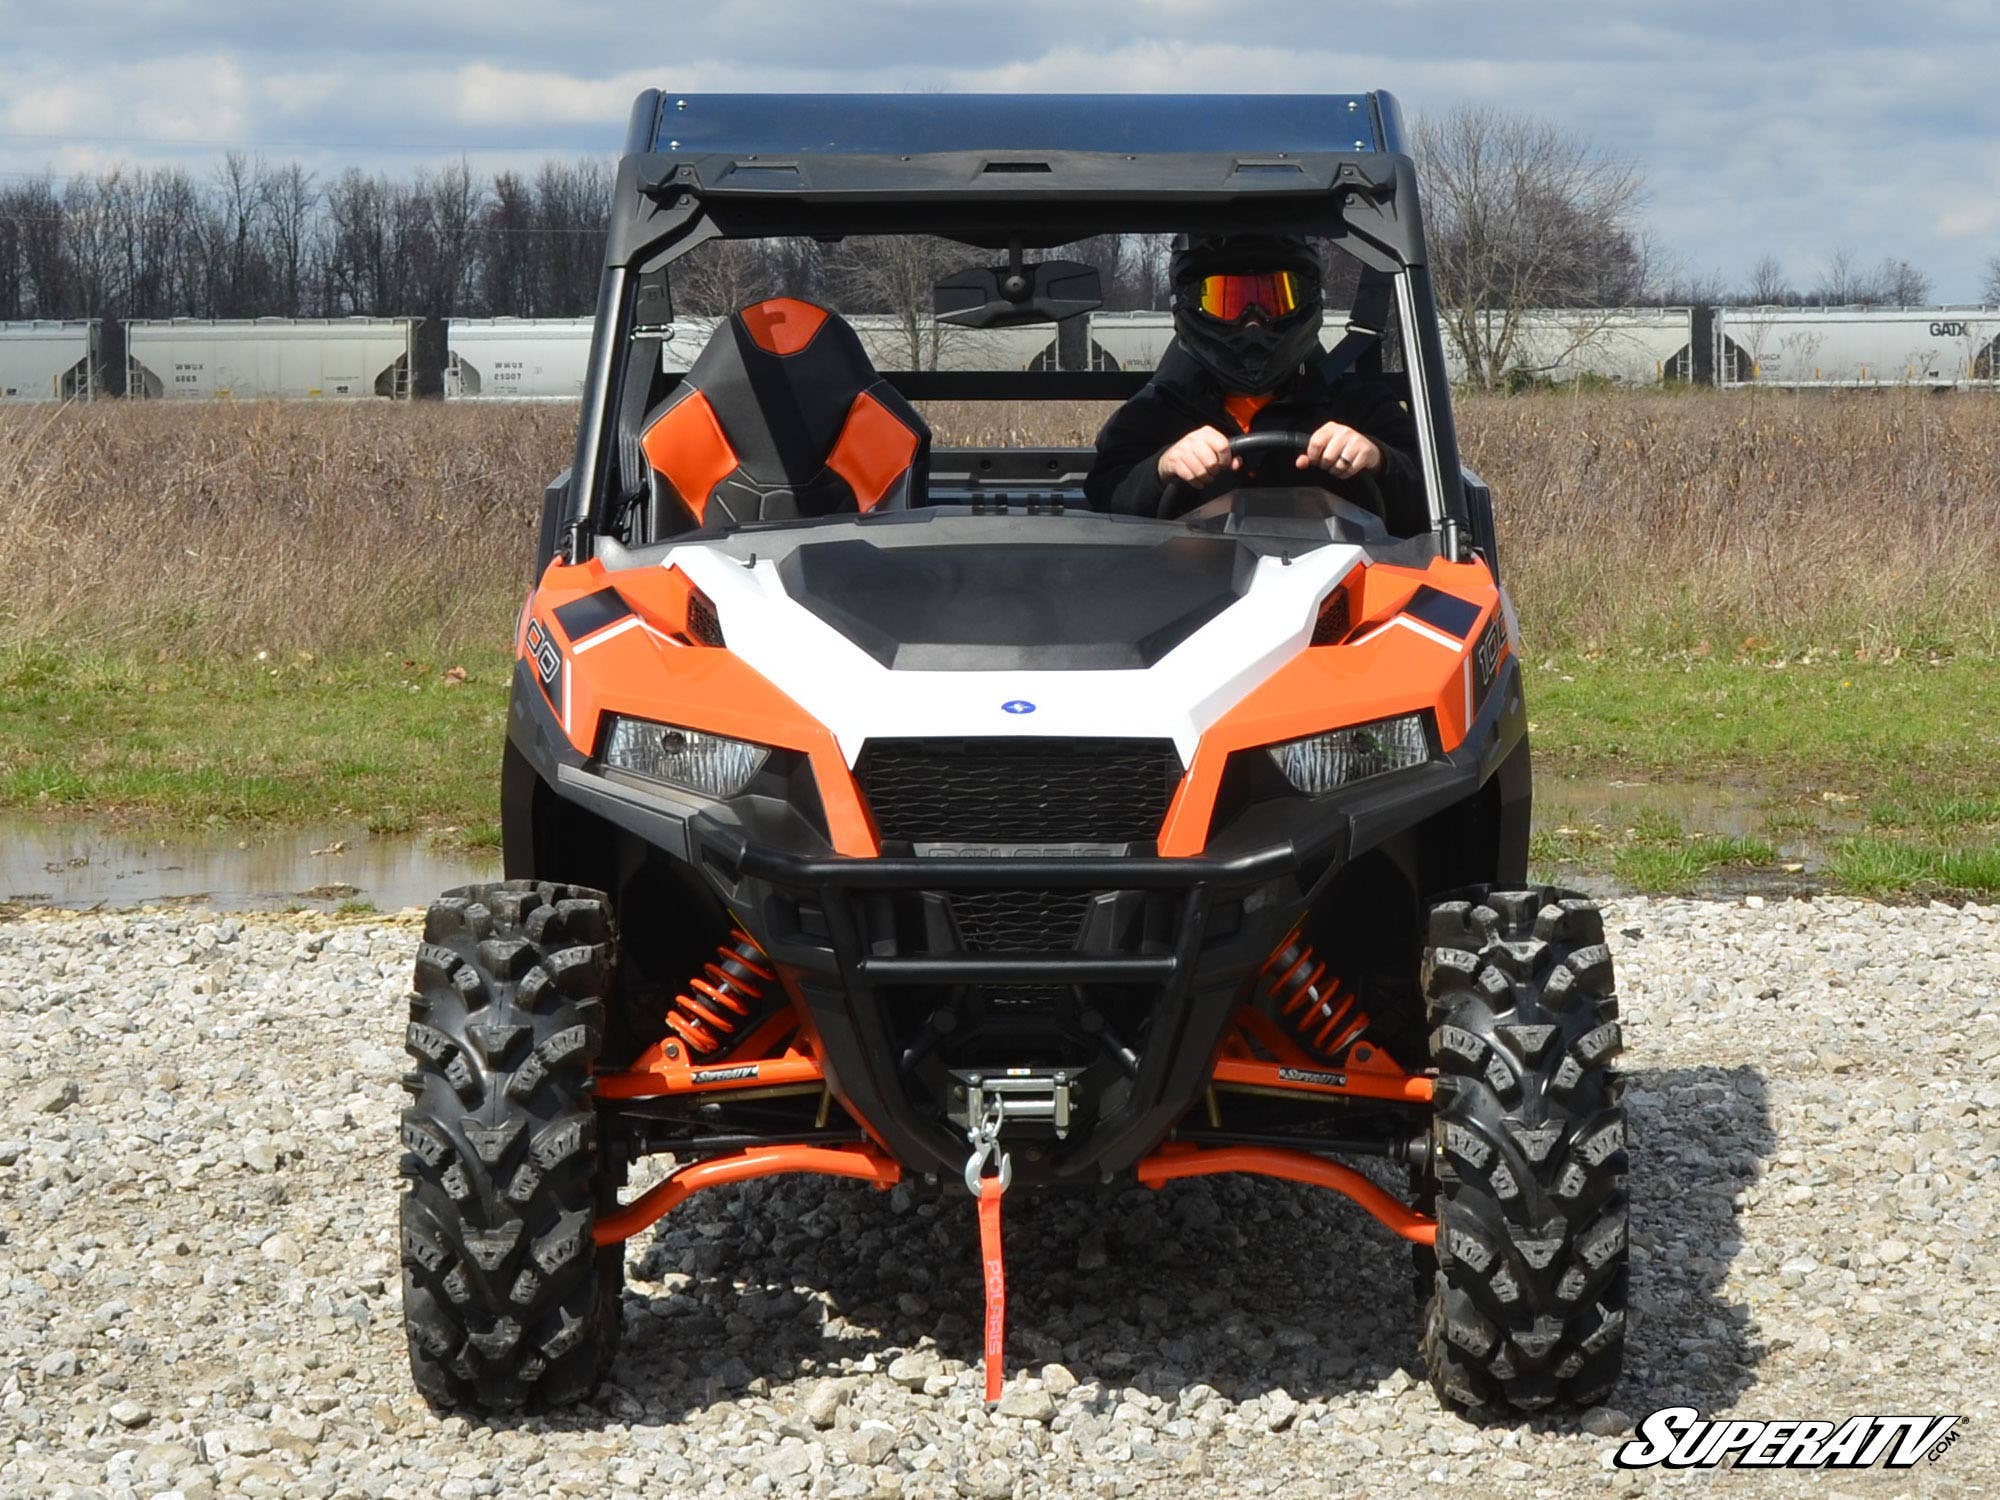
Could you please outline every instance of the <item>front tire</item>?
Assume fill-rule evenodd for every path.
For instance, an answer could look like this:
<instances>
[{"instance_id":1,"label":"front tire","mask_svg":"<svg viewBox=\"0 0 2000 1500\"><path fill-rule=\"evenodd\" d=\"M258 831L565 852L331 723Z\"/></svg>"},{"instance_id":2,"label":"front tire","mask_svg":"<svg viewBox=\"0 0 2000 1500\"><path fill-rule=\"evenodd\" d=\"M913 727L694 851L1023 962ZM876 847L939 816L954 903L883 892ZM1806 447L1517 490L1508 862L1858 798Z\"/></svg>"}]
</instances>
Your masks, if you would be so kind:
<instances>
[{"instance_id":1,"label":"front tire","mask_svg":"<svg viewBox=\"0 0 2000 1500\"><path fill-rule=\"evenodd\" d=\"M418 1065L404 1080L413 1097L401 1124L403 1306L414 1382L434 1407L481 1412L556 1405L587 1399L608 1369L618 1342L624 1247L595 1247L591 1234L605 1186L590 1087L616 955L616 935L604 895L577 887L517 880L450 891L429 908L417 960L406 1045Z\"/></svg>"},{"instance_id":2,"label":"front tire","mask_svg":"<svg viewBox=\"0 0 2000 1500\"><path fill-rule=\"evenodd\" d=\"M1597 905L1570 892L1544 887L1518 891L1476 891L1432 908L1423 975L1432 1060L1439 1073L1431 1152L1439 1229L1430 1295L1424 1311L1422 1352L1431 1381L1443 1400L1469 1411L1501 1413L1598 1403L1612 1390L1621 1369L1628 1283L1625 1121L1620 1080L1610 1065L1621 1048L1611 962Z\"/></svg>"}]
</instances>

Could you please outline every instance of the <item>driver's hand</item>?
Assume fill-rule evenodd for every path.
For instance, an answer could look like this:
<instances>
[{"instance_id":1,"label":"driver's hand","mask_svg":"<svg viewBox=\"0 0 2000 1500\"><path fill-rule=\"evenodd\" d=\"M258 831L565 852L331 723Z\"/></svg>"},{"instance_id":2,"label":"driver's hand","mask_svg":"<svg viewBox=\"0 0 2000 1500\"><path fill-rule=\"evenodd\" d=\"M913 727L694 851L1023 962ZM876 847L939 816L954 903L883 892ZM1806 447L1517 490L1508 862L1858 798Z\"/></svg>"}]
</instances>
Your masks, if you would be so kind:
<instances>
[{"instance_id":1,"label":"driver's hand","mask_svg":"<svg viewBox=\"0 0 2000 1500\"><path fill-rule=\"evenodd\" d=\"M1356 430L1338 422L1328 422L1313 432L1306 450L1296 460L1297 469L1319 467L1338 477L1350 477L1375 471L1382 467L1382 454L1378 445Z\"/></svg>"},{"instance_id":2,"label":"driver's hand","mask_svg":"<svg viewBox=\"0 0 2000 1500\"><path fill-rule=\"evenodd\" d=\"M1231 456L1228 437L1212 426L1204 426L1188 434L1163 453L1158 463L1158 476L1163 483L1178 479L1199 491L1226 469L1241 469L1242 459Z\"/></svg>"}]
</instances>

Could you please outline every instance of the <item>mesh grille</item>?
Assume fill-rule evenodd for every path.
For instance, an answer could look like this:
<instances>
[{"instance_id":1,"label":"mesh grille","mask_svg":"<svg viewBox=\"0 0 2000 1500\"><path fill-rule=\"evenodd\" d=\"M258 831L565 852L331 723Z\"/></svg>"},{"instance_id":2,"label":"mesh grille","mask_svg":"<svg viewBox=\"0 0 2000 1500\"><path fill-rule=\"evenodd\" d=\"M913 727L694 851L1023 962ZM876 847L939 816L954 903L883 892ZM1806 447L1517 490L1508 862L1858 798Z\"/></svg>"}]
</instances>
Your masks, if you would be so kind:
<instances>
[{"instance_id":1,"label":"mesh grille","mask_svg":"<svg viewBox=\"0 0 2000 1500\"><path fill-rule=\"evenodd\" d=\"M1181 769L1170 741L1025 739L1021 740L895 740L870 742L859 761L857 775L882 838L917 843L1135 843L1156 839Z\"/></svg>"},{"instance_id":2,"label":"mesh grille","mask_svg":"<svg viewBox=\"0 0 2000 1500\"><path fill-rule=\"evenodd\" d=\"M1004 890L957 893L949 901L961 936L969 950L984 952L1043 952L1075 949L1091 894L1066 890Z\"/></svg>"},{"instance_id":3,"label":"mesh grille","mask_svg":"<svg viewBox=\"0 0 2000 1500\"><path fill-rule=\"evenodd\" d=\"M726 644L713 603L697 589L691 589L687 605L687 635L698 644L718 648Z\"/></svg>"},{"instance_id":4,"label":"mesh grille","mask_svg":"<svg viewBox=\"0 0 2000 1500\"><path fill-rule=\"evenodd\" d=\"M1339 643L1348 635L1351 625L1351 606L1347 591L1343 588L1334 591L1322 605L1309 644L1314 647Z\"/></svg>"}]
</instances>

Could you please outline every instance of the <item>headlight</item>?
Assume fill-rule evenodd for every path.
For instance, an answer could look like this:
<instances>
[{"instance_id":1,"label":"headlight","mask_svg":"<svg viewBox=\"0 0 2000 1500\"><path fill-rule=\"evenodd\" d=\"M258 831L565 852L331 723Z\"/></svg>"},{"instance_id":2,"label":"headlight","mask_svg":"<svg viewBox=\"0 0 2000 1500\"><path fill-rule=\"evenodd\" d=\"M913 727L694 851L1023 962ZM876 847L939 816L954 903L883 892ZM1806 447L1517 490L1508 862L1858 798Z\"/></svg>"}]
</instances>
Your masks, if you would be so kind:
<instances>
[{"instance_id":1,"label":"headlight","mask_svg":"<svg viewBox=\"0 0 2000 1500\"><path fill-rule=\"evenodd\" d=\"M1290 783L1300 791L1315 796L1381 774L1423 764L1431 758L1430 738L1424 713L1416 713L1358 726L1352 726L1269 747L1267 751Z\"/></svg>"},{"instance_id":2,"label":"headlight","mask_svg":"<svg viewBox=\"0 0 2000 1500\"><path fill-rule=\"evenodd\" d=\"M771 754L767 747L705 732L612 714L603 742L601 760L611 768L718 799L736 796L746 788Z\"/></svg>"}]
</instances>

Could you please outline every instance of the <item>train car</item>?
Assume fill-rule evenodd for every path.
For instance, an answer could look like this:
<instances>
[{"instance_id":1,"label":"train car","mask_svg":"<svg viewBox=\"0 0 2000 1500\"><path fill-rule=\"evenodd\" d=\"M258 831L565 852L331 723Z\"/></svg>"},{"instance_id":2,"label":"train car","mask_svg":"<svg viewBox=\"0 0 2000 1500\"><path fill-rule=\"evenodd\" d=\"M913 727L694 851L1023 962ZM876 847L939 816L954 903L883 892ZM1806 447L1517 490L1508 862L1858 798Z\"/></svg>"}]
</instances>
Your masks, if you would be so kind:
<instances>
[{"instance_id":1,"label":"train car","mask_svg":"<svg viewBox=\"0 0 2000 1500\"><path fill-rule=\"evenodd\" d=\"M97 319L83 320L33 320L0 322L0 402L51 402L92 399L99 389L98 355L100 326Z\"/></svg>"},{"instance_id":2,"label":"train car","mask_svg":"<svg viewBox=\"0 0 2000 1500\"><path fill-rule=\"evenodd\" d=\"M880 370L988 371L997 370L1022 370L1054 364L1057 331L1047 323L1011 328L973 329L922 319L913 326L899 315L882 313L848 314L846 321L855 329L872 363Z\"/></svg>"},{"instance_id":3,"label":"train car","mask_svg":"<svg viewBox=\"0 0 2000 1500\"><path fill-rule=\"evenodd\" d=\"M1560 383L1583 379L1603 380L1631 386L1648 386L1694 378L1694 311L1688 307L1532 310L1520 313L1508 370L1530 378ZM1447 338L1445 353L1455 381L1464 379L1463 363Z\"/></svg>"},{"instance_id":4,"label":"train car","mask_svg":"<svg viewBox=\"0 0 2000 1500\"><path fill-rule=\"evenodd\" d=\"M416 318L354 318L337 319L133 320L126 323L127 394L140 398L192 399L409 398L411 386L412 343Z\"/></svg>"},{"instance_id":5,"label":"train car","mask_svg":"<svg viewBox=\"0 0 2000 1500\"><path fill-rule=\"evenodd\" d=\"M445 399L516 400L580 400L587 369L592 327L590 318L494 318L451 318L447 324L447 348L443 387Z\"/></svg>"},{"instance_id":6,"label":"train car","mask_svg":"<svg viewBox=\"0 0 2000 1500\"><path fill-rule=\"evenodd\" d=\"M580 396L587 367L592 326L589 319L451 319L444 387L447 400L575 400ZM858 314L850 319L877 368L960 370L1026 369L1053 361L1056 333L1046 326L984 330L964 329L923 319L913 331L905 321L891 314ZM701 353L719 320L711 316L689 315L678 318L660 333L662 368L684 372Z\"/></svg>"},{"instance_id":7,"label":"train car","mask_svg":"<svg viewBox=\"0 0 2000 1500\"><path fill-rule=\"evenodd\" d=\"M1717 307L1713 332L1716 384L1727 387L1758 386L1792 388L1910 386L1929 388L1991 387L2000 384L2000 309L1985 307L1892 308Z\"/></svg>"},{"instance_id":8,"label":"train car","mask_svg":"<svg viewBox=\"0 0 2000 1500\"><path fill-rule=\"evenodd\" d=\"M1667 380L1689 380L1694 376L1694 313L1688 307L1599 310L1539 310L1522 313L1509 368L1535 378L1558 382L1590 377L1634 385L1655 385ZM1156 368L1173 336L1172 314L1159 311L1096 313L1090 316L1091 368L1106 370L1140 370ZM1322 341L1331 348L1346 332L1346 311L1328 312ZM1446 364L1454 383L1465 380L1465 363L1447 339Z\"/></svg>"}]
</instances>

